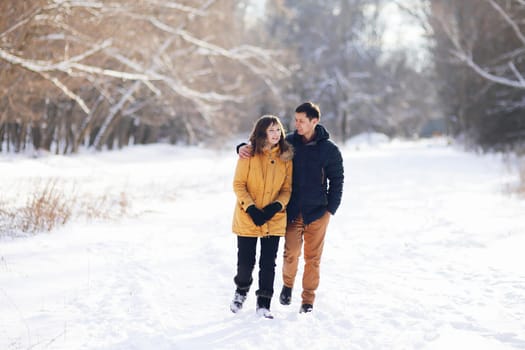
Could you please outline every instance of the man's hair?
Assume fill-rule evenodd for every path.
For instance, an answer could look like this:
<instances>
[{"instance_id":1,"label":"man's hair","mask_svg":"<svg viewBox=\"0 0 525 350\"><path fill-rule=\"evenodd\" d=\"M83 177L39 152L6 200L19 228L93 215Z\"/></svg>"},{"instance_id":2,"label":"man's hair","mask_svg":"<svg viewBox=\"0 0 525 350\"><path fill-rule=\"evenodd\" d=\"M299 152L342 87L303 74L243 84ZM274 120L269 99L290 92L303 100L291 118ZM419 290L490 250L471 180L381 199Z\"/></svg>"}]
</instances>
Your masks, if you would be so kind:
<instances>
[{"instance_id":1,"label":"man's hair","mask_svg":"<svg viewBox=\"0 0 525 350\"><path fill-rule=\"evenodd\" d=\"M310 120L315 119L319 119L320 121L321 115L321 114L319 106L311 102L305 102L297 107L295 111L297 113L305 113L308 119Z\"/></svg>"},{"instance_id":2,"label":"man's hair","mask_svg":"<svg viewBox=\"0 0 525 350\"><path fill-rule=\"evenodd\" d=\"M283 126L279 118L273 115L264 115L258 119L254 126L249 139L251 144L253 147L253 154L260 154L264 152L263 148L266 144L267 140L267 131L268 127L275 124L281 129L281 134L280 139L278 143L280 147L280 154L289 150L290 146L285 140L285 131Z\"/></svg>"}]
</instances>

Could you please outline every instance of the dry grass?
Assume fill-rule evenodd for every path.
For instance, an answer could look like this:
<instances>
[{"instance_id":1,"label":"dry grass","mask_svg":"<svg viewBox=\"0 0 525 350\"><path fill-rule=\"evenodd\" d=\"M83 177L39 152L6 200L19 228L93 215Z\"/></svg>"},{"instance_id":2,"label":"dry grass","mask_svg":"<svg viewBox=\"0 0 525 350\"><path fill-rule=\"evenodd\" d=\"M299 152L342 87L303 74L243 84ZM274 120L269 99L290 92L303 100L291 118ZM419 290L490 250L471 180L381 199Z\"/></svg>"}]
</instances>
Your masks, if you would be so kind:
<instances>
[{"instance_id":1,"label":"dry grass","mask_svg":"<svg viewBox=\"0 0 525 350\"><path fill-rule=\"evenodd\" d=\"M72 207L68 198L58 189L57 185L58 181L56 180L50 180L42 186L39 185L35 190L31 191L25 200L22 205L10 205L10 203L6 202L0 204L0 231L5 234L11 234L19 232L28 233L32 233L46 231L50 231L57 226L67 223L71 217L72 213ZM22 199L18 198L19 202Z\"/></svg>"},{"instance_id":2,"label":"dry grass","mask_svg":"<svg viewBox=\"0 0 525 350\"><path fill-rule=\"evenodd\" d=\"M105 193L101 195L79 195L73 190L66 191L57 179L51 179L43 184L37 183L35 187L26 194L19 194L27 197L0 202L0 236L5 235L15 236L21 234L31 234L50 231L69 222L73 218L85 218L89 220L113 220L124 216L128 214L130 203L128 196L123 192L117 194Z\"/></svg>"},{"instance_id":3,"label":"dry grass","mask_svg":"<svg viewBox=\"0 0 525 350\"><path fill-rule=\"evenodd\" d=\"M80 216L84 216L89 220L99 219L108 220L114 219L125 216L128 212L130 206L130 202L126 193L120 192L117 197L108 193L98 196L94 196L84 197L79 206L80 208Z\"/></svg>"},{"instance_id":4,"label":"dry grass","mask_svg":"<svg viewBox=\"0 0 525 350\"><path fill-rule=\"evenodd\" d=\"M57 187L57 180L50 180L42 189L31 194L25 206L19 209L17 216L20 220L19 226L22 231L32 233L40 231L50 231L58 225L63 225L68 222L71 217L72 212L72 208L67 197Z\"/></svg>"}]
</instances>

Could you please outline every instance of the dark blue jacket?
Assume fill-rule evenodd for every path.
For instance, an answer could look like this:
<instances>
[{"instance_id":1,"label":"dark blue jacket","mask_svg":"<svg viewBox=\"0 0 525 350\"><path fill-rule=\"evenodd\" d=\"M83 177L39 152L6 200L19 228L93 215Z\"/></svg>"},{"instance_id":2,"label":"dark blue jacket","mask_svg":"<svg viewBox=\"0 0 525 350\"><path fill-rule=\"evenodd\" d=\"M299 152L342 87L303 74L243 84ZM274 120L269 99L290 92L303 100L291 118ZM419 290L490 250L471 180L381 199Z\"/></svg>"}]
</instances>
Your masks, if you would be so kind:
<instances>
[{"instance_id":1,"label":"dark blue jacket","mask_svg":"<svg viewBox=\"0 0 525 350\"><path fill-rule=\"evenodd\" d=\"M325 128L318 124L315 129L315 138L311 141L305 144L301 136L296 131L287 135L286 140L294 146L292 195L287 207L288 221L292 221L302 214L304 223L308 224L322 217L327 210L334 215L340 204L342 195L344 178L344 171L342 157L338 147L329 138L329 134Z\"/></svg>"}]
</instances>

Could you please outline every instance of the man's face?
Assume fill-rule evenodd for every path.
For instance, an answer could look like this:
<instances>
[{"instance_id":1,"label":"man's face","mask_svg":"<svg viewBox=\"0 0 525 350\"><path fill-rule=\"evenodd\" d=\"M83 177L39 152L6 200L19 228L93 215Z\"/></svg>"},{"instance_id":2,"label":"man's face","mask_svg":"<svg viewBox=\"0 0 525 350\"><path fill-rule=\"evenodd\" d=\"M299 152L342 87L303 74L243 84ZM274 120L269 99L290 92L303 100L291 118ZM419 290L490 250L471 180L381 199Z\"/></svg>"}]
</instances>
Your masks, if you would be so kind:
<instances>
[{"instance_id":1,"label":"man's face","mask_svg":"<svg viewBox=\"0 0 525 350\"><path fill-rule=\"evenodd\" d=\"M306 115L307 114L303 112L301 113L295 113L295 128L296 128L299 135L307 137L310 137L314 131L315 127L318 123L318 119L314 119L316 118L310 120Z\"/></svg>"}]
</instances>

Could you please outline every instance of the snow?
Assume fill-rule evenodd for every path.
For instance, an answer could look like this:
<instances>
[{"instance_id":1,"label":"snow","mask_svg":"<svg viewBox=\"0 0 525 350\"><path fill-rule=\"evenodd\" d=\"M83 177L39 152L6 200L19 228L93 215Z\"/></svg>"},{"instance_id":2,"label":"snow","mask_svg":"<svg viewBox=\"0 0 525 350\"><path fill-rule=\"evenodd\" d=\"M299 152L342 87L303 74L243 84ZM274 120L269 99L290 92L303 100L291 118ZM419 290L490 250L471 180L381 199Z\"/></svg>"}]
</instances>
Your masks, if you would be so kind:
<instances>
[{"instance_id":1,"label":"snow","mask_svg":"<svg viewBox=\"0 0 525 350\"><path fill-rule=\"evenodd\" d=\"M352 147L358 149L363 147L368 148L373 147L377 147L385 144L389 142L390 138L386 135L381 133L375 132L371 132L367 133L362 133L354 136L345 141L345 147L349 148Z\"/></svg>"},{"instance_id":2,"label":"snow","mask_svg":"<svg viewBox=\"0 0 525 350\"><path fill-rule=\"evenodd\" d=\"M134 147L115 152L85 153L69 157L49 155L31 160L24 156L0 155L0 188L3 198L22 197L36 179L56 178L79 193L92 194L125 192L131 204L128 215L120 219L89 221L79 218L51 232L19 237L0 237L0 349L446 349L525 349L525 238L524 201L505 192L505 188L518 180L498 155L478 155L462 151L442 140L410 142L391 141L363 148L350 143L343 148L346 176L345 191L341 207L330 223L322 262L321 282L312 314L299 314L301 268L290 306L281 306L275 296L272 303L273 321L255 316L255 287L251 290L243 310L237 314L230 313L236 258L235 238L230 229L235 198L231 187L236 158L233 144L218 150L162 145ZM275 284L276 297L281 289L282 245L281 241Z\"/></svg>"}]
</instances>

